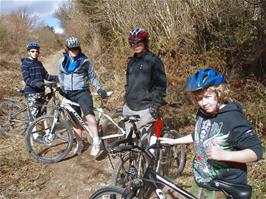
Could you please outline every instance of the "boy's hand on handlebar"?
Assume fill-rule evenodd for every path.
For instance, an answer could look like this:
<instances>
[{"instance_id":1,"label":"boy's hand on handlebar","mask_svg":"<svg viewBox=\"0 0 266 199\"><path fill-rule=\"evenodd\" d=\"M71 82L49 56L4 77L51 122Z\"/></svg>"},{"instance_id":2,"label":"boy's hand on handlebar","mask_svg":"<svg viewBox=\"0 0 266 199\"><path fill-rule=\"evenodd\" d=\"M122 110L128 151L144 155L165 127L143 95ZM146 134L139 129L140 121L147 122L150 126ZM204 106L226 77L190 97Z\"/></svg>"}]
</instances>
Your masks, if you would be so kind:
<instances>
[{"instance_id":1,"label":"boy's hand on handlebar","mask_svg":"<svg viewBox=\"0 0 266 199\"><path fill-rule=\"evenodd\" d=\"M45 85L44 82L43 82L40 81L36 83L35 86L40 89L42 89L44 86Z\"/></svg>"},{"instance_id":2,"label":"boy's hand on handlebar","mask_svg":"<svg viewBox=\"0 0 266 199\"><path fill-rule=\"evenodd\" d=\"M100 96L103 100L104 99L108 96L106 91L103 89L99 89L97 92Z\"/></svg>"},{"instance_id":3,"label":"boy's hand on handlebar","mask_svg":"<svg viewBox=\"0 0 266 199\"><path fill-rule=\"evenodd\" d=\"M50 85L52 88L56 88L57 86L57 82L51 82Z\"/></svg>"},{"instance_id":4,"label":"boy's hand on handlebar","mask_svg":"<svg viewBox=\"0 0 266 199\"><path fill-rule=\"evenodd\" d=\"M161 144L166 144L173 145L176 143L174 141L176 140L171 138L159 137L161 138L157 138L159 139Z\"/></svg>"}]
</instances>

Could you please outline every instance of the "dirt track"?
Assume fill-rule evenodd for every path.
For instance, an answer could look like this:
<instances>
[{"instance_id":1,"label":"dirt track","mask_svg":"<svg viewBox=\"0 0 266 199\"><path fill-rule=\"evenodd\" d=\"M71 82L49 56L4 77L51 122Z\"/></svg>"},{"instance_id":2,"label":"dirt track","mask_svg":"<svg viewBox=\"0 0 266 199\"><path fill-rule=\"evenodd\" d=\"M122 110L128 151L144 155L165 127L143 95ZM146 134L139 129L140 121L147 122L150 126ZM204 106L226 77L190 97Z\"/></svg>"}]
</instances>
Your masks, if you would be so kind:
<instances>
[{"instance_id":1,"label":"dirt track","mask_svg":"<svg viewBox=\"0 0 266 199\"><path fill-rule=\"evenodd\" d=\"M83 199L88 198L88 196L100 186L107 185L111 174L111 168L107 158L99 161L92 158L89 154L89 147L80 156L76 157L72 157L61 162L49 165L48 168L50 171L50 179L45 185L44 189L40 190L40 196L35 198L46 199L71 198Z\"/></svg>"}]
</instances>

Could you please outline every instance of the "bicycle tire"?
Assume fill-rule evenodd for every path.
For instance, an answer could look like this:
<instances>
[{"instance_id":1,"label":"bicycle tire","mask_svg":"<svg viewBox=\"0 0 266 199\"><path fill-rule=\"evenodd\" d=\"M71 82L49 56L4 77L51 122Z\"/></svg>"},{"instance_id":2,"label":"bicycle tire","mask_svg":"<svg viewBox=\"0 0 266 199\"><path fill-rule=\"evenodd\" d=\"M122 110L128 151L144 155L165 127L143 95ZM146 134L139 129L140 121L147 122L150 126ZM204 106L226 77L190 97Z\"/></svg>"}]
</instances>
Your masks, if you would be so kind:
<instances>
[{"instance_id":1,"label":"bicycle tire","mask_svg":"<svg viewBox=\"0 0 266 199\"><path fill-rule=\"evenodd\" d=\"M40 162L47 163L53 163L58 162L64 159L68 154L71 150L73 145L73 137L72 130L66 121L61 120L56 123L55 130L55 134L45 133L46 129L51 129L52 122L53 124L54 117L49 115L45 115L38 118L33 121L29 126L26 132L25 139L25 143L27 150L31 156L35 159ZM39 138L41 139L37 140L33 137L36 132ZM44 129L44 121L46 121L48 128Z\"/></svg>"},{"instance_id":2,"label":"bicycle tire","mask_svg":"<svg viewBox=\"0 0 266 199\"><path fill-rule=\"evenodd\" d=\"M121 159L116 163L111 177L111 182L109 183L113 186L117 186L122 188L126 188L128 184L128 181L132 180L132 178L129 173L128 171L129 165L129 152L124 158L123 160ZM137 194L137 196L143 199L147 199L151 198L152 194L154 194L154 192L152 188L149 183L144 182L144 186L138 190L135 194ZM143 177L146 170L148 166L148 161L147 163L146 159L142 159L144 160L141 163L141 168L137 168L138 166L134 164L133 164L137 170L138 174L138 176L142 176ZM137 177L136 175L135 179Z\"/></svg>"},{"instance_id":3,"label":"bicycle tire","mask_svg":"<svg viewBox=\"0 0 266 199\"><path fill-rule=\"evenodd\" d=\"M133 164L132 164L135 168L136 169L135 172L139 172L134 174L136 175L135 177L139 176L143 176L148 166L148 163L142 154L141 157L142 155L141 165L139 165L139 157L140 153L136 152L129 152L120 156L115 165L113 170L110 182L110 184L114 186L125 187L130 178L132 178L132 169L130 174L129 170L129 166L130 166L129 162L133 160Z\"/></svg>"},{"instance_id":4,"label":"bicycle tire","mask_svg":"<svg viewBox=\"0 0 266 199\"><path fill-rule=\"evenodd\" d=\"M108 187L104 187L99 189L90 196L89 199L94 199L107 198L108 195L111 199L117 199L122 198L122 195L124 191L124 189L118 187L110 186L106 186Z\"/></svg>"},{"instance_id":5,"label":"bicycle tire","mask_svg":"<svg viewBox=\"0 0 266 199\"><path fill-rule=\"evenodd\" d=\"M0 103L0 134L2 134L11 137L17 137L25 133L29 123L29 120L28 115L26 109L27 109L27 105L14 99L2 99Z\"/></svg>"},{"instance_id":6,"label":"bicycle tire","mask_svg":"<svg viewBox=\"0 0 266 199\"><path fill-rule=\"evenodd\" d=\"M181 175L185 167L186 161L186 153L185 146L186 145L182 144L180 145L166 146L165 145L163 150L161 150L160 156L161 164L161 168L164 176L170 178L170 179L174 179ZM163 137L173 138L177 138L180 137L176 129L171 129L169 130L163 130Z\"/></svg>"},{"instance_id":7,"label":"bicycle tire","mask_svg":"<svg viewBox=\"0 0 266 199\"><path fill-rule=\"evenodd\" d=\"M107 119L103 122L102 127L100 134L100 136L106 136L115 134L120 133L122 134L121 130L119 130L119 128L114 125L111 121L106 118ZM114 121L120 128L125 129L124 124L125 123L121 121L122 114L122 110L121 109L117 109L112 113L110 117L114 120ZM103 146L105 151L109 152L110 151L110 147L114 141L123 137L117 137L115 138L111 138L102 140L103 142Z\"/></svg>"},{"instance_id":8,"label":"bicycle tire","mask_svg":"<svg viewBox=\"0 0 266 199\"><path fill-rule=\"evenodd\" d=\"M129 152L122 157L122 155L117 161L114 166L114 167L111 178L110 183L111 185L116 186L122 187L124 188L129 179L129 174L127 172L129 165ZM127 166L126 164L127 162Z\"/></svg>"}]
</instances>

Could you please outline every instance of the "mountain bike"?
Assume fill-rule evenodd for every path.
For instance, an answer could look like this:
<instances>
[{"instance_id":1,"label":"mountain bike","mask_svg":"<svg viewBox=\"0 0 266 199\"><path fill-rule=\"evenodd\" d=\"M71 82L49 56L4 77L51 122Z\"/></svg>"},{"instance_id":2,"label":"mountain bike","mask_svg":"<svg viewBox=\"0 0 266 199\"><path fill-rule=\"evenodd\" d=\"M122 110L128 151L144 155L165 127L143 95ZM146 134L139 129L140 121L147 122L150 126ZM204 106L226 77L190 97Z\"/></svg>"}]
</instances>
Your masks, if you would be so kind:
<instances>
[{"instance_id":1,"label":"mountain bike","mask_svg":"<svg viewBox=\"0 0 266 199\"><path fill-rule=\"evenodd\" d=\"M28 112L28 106L26 102L11 98L5 98L0 101L0 134L1 134L12 137L17 137L24 134L30 122ZM55 83L46 83L45 86L49 90L45 95L43 99L44 103L45 104L36 105L42 107L41 113L44 113L49 103L52 99L52 103L55 104L55 94L54 87ZM22 95L24 94L24 90L19 88L14 89Z\"/></svg>"},{"instance_id":2,"label":"mountain bike","mask_svg":"<svg viewBox=\"0 0 266 199\"><path fill-rule=\"evenodd\" d=\"M197 199L197 197L193 195L178 185L173 183L172 181L165 177L164 177L154 170L154 165L156 165L153 156L149 150L155 146L144 146L132 145L130 146L121 146L112 152L115 153L119 153L127 151L138 151L145 154L150 160L150 163L148 167L143 176L137 176L133 174L138 172L136 171L138 170L132 171L131 180L125 188L121 188L112 186L104 187L99 189L88 198L92 199L107 198L119 199L117 198L130 199L144 199L147 187L151 189L156 197L160 199L166 199L166 193L162 190L162 186L168 187L171 191L171 195L176 194L175 197L180 198L180 197L188 199ZM226 182L219 180L213 180L211 183L213 190L223 192L228 199L251 199L252 187L248 185L234 184Z\"/></svg>"},{"instance_id":3,"label":"mountain bike","mask_svg":"<svg viewBox=\"0 0 266 199\"><path fill-rule=\"evenodd\" d=\"M79 115L72 106L78 106L80 105L67 99L63 96L62 100L58 100L54 108L54 115L46 115L38 118L31 123L27 129L25 139L25 143L27 150L32 157L41 162L46 163L54 163L62 160L68 155L72 148L73 144L73 137L72 126L77 122L81 126L88 136L87 137L88 139L92 138L91 131L86 122L84 118ZM99 134L104 143L103 146L107 146L109 143L104 140L111 139L116 139L122 137L126 134L123 128L119 126L119 114L114 114L110 116L105 112L106 107L104 107L103 100L101 100L100 106L93 109L96 114L96 118L99 130ZM37 133L40 141L36 142L34 137ZM110 132L104 137L102 130ZM44 122L48 125L46 129L43 124ZM108 92L109 97L113 92ZM58 91L60 92L60 88Z\"/></svg>"},{"instance_id":4,"label":"mountain bike","mask_svg":"<svg viewBox=\"0 0 266 199\"><path fill-rule=\"evenodd\" d=\"M172 146L168 145L163 147L157 147L154 149L152 149L154 161L157 162L154 169L159 172L163 175L173 179L175 178L183 172L185 166L186 160L185 145L178 145ZM130 179L132 172L131 168L136 168L138 172L134 174L137 176L141 175L145 171L149 164L149 162L143 153L139 153L139 151L131 151L127 153L118 153L118 160L114 167L112 175L110 184L122 187L124 187ZM156 138L163 136L165 137L178 138L179 136L176 130L172 129L168 126L162 124L163 120L161 116L154 122L154 126L152 131L146 132L144 131L140 132L136 127L135 121L136 123L139 119L139 116L137 115L135 116L129 116L124 119L124 121L129 121L132 125L130 132L128 136L125 140L121 140L114 142L111 146L112 150L114 145L125 143L130 146L134 143L138 145L151 145L149 140L153 132L156 136ZM134 134L137 136L133 142L132 135ZM158 139L157 144L158 146Z\"/></svg>"}]
</instances>

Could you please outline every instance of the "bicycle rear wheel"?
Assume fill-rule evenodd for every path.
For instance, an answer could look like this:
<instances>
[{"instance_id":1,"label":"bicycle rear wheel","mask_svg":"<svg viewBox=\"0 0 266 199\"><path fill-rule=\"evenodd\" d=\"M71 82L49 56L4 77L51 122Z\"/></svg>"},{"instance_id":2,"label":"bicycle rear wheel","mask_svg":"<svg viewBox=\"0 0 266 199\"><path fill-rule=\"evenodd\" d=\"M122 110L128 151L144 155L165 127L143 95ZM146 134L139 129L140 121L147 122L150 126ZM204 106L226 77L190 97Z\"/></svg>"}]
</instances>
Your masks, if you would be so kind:
<instances>
[{"instance_id":1,"label":"bicycle rear wheel","mask_svg":"<svg viewBox=\"0 0 266 199\"><path fill-rule=\"evenodd\" d=\"M122 131L118 128L119 127L123 129L125 129L123 120L122 122L121 120L122 116L122 110L121 109L115 110L110 116L115 123L115 124L108 119L105 120L102 125L101 137L104 136L112 135L117 134L121 134L122 136ZM110 147L112 143L115 143L113 142L118 140L116 139L121 139L122 137L123 136L119 137L104 139L103 141L103 145L106 151L108 152L110 151ZM115 125L118 125L118 127L117 126Z\"/></svg>"},{"instance_id":2,"label":"bicycle rear wheel","mask_svg":"<svg viewBox=\"0 0 266 199\"><path fill-rule=\"evenodd\" d=\"M41 162L46 163L53 163L58 162L64 159L72 149L73 141L73 136L72 131L68 124L63 120L58 121L53 128L55 132L51 132L51 128L53 124L54 120L54 116L45 115L34 120L32 124L30 124L26 132L25 141L26 146L27 150L32 157Z\"/></svg>"},{"instance_id":3,"label":"bicycle rear wheel","mask_svg":"<svg viewBox=\"0 0 266 199\"><path fill-rule=\"evenodd\" d=\"M130 154L128 153L125 154L120 156L120 159L118 159L114 167L113 172L111 177L111 181L110 184L114 186L125 187L127 182L128 182L130 178L130 174L128 170L129 170L130 162Z\"/></svg>"},{"instance_id":4,"label":"bicycle rear wheel","mask_svg":"<svg viewBox=\"0 0 266 199\"><path fill-rule=\"evenodd\" d=\"M124 189L116 187L110 186L106 187L104 187L99 189L88 198L91 199L101 199L99 198L105 199L109 199L107 198L114 199L122 199L122 195L124 191Z\"/></svg>"},{"instance_id":5,"label":"bicycle rear wheel","mask_svg":"<svg viewBox=\"0 0 266 199\"><path fill-rule=\"evenodd\" d=\"M26 111L27 107L27 105L18 101L11 99L5 99L0 102L0 134L1 134L12 137L17 137L25 132L29 122L28 116Z\"/></svg>"},{"instance_id":6,"label":"bicycle rear wheel","mask_svg":"<svg viewBox=\"0 0 266 199\"><path fill-rule=\"evenodd\" d=\"M174 179L180 175L183 171L185 167L186 161L186 156L185 145L181 144L182 145L164 146L164 147L160 152L160 158L161 170L163 173L163 175L171 179ZM180 137L177 131L173 129L169 129L171 130L164 130L163 135L163 137L173 138L177 138Z\"/></svg>"},{"instance_id":7,"label":"bicycle rear wheel","mask_svg":"<svg viewBox=\"0 0 266 199\"><path fill-rule=\"evenodd\" d=\"M144 155L139 152L133 151L130 152L122 154L115 164L111 178L111 185L122 187L125 187L127 183L130 179L133 179L139 176L143 176L147 168L149 163L148 164L147 160Z\"/></svg>"}]
</instances>

